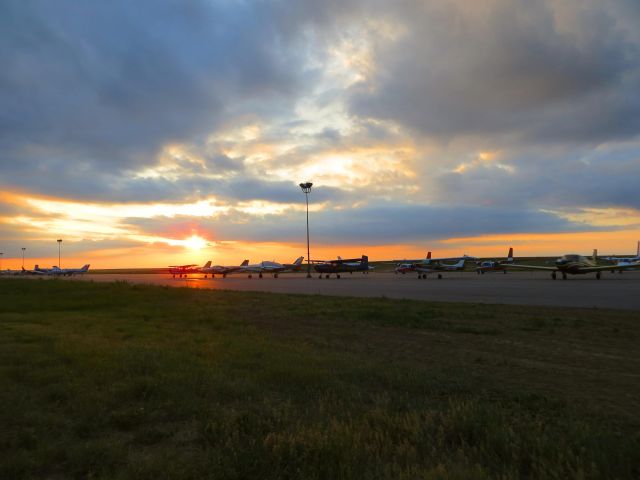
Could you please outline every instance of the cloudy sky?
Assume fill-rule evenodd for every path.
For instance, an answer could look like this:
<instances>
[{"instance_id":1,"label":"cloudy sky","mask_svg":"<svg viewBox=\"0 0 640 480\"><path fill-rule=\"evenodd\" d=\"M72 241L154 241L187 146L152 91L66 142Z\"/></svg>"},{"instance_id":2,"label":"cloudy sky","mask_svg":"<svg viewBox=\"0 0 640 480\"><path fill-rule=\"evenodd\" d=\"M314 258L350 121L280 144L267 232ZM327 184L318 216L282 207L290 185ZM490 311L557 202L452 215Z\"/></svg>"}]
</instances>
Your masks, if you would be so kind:
<instances>
[{"instance_id":1,"label":"cloudy sky","mask_svg":"<svg viewBox=\"0 0 640 480\"><path fill-rule=\"evenodd\" d=\"M309 198L313 257L367 254L378 259L423 257L425 253L503 255L512 244L521 255L590 252L633 253L640 231L640 4L635 0L399 0L394 2L371 0L233 0L43 1L4 0L0 11L0 251L4 253L4 266L17 266L24 246L29 263L57 263L57 238L62 238L65 258L102 267L145 266L182 262L235 263L243 259L291 261L306 250L304 197L297 183L315 182Z\"/></svg>"}]
</instances>

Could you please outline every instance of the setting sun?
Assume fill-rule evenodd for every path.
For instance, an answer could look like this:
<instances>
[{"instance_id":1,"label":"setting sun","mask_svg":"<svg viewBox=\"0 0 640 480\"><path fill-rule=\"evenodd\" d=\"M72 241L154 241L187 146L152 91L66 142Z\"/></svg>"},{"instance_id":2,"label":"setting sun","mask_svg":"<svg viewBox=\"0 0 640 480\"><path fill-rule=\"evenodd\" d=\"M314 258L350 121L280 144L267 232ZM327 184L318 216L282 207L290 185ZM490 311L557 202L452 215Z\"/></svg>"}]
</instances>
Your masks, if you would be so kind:
<instances>
[{"instance_id":1,"label":"setting sun","mask_svg":"<svg viewBox=\"0 0 640 480\"><path fill-rule=\"evenodd\" d=\"M206 247L208 243L207 240L197 235L192 235L192 236L180 242L183 246L192 250L196 250L197 251L201 250Z\"/></svg>"}]
</instances>

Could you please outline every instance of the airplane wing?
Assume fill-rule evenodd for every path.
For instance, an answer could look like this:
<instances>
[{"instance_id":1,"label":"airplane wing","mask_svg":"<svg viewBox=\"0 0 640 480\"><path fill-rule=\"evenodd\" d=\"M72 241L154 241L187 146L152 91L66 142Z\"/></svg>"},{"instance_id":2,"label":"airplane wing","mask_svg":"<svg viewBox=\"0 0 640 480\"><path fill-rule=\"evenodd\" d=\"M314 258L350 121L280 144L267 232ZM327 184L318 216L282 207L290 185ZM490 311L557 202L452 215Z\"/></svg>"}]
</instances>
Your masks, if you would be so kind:
<instances>
[{"instance_id":1,"label":"airplane wing","mask_svg":"<svg viewBox=\"0 0 640 480\"><path fill-rule=\"evenodd\" d=\"M189 265L177 265L169 266L169 268L187 268L197 266L196 264L191 264Z\"/></svg>"},{"instance_id":2,"label":"airplane wing","mask_svg":"<svg viewBox=\"0 0 640 480\"><path fill-rule=\"evenodd\" d=\"M580 271L586 273L596 272L600 271L621 270L636 268L640 268L640 261L635 263L631 263L623 265L614 265L598 266L581 268Z\"/></svg>"},{"instance_id":3,"label":"airplane wing","mask_svg":"<svg viewBox=\"0 0 640 480\"><path fill-rule=\"evenodd\" d=\"M518 268L534 270L551 271L558 271L558 268L554 267L550 267L534 265L525 265L509 263L504 263L503 266L511 268Z\"/></svg>"}]
</instances>

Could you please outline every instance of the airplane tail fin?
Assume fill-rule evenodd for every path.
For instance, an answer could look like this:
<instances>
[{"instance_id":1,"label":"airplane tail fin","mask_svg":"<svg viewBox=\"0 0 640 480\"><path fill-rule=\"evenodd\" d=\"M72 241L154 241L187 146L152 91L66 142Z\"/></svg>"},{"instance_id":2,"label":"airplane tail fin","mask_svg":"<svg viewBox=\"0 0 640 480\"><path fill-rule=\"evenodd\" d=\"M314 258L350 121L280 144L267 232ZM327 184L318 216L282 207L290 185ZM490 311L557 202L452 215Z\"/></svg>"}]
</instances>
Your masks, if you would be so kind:
<instances>
[{"instance_id":1,"label":"airplane tail fin","mask_svg":"<svg viewBox=\"0 0 640 480\"><path fill-rule=\"evenodd\" d=\"M300 266L302 263L305 257L301 256L297 258L293 264L293 265L298 266Z\"/></svg>"},{"instance_id":2,"label":"airplane tail fin","mask_svg":"<svg viewBox=\"0 0 640 480\"><path fill-rule=\"evenodd\" d=\"M364 268L368 268L369 266L368 257L367 255L363 255L362 258L362 265Z\"/></svg>"},{"instance_id":3,"label":"airplane tail fin","mask_svg":"<svg viewBox=\"0 0 640 480\"><path fill-rule=\"evenodd\" d=\"M201 268L208 268L210 267L212 262L210 260L208 261L207 261L205 265Z\"/></svg>"},{"instance_id":4,"label":"airplane tail fin","mask_svg":"<svg viewBox=\"0 0 640 480\"><path fill-rule=\"evenodd\" d=\"M466 260L466 259L462 258L464 259L460 259L454 266L455 267L460 268L464 267Z\"/></svg>"},{"instance_id":5,"label":"airplane tail fin","mask_svg":"<svg viewBox=\"0 0 640 480\"><path fill-rule=\"evenodd\" d=\"M510 246L508 255L507 260L508 263L513 263L514 260L513 255L513 247L511 247Z\"/></svg>"},{"instance_id":6,"label":"airplane tail fin","mask_svg":"<svg viewBox=\"0 0 640 480\"><path fill-rule=\"evenodd\" d=\"M593 252L592 259L595 263L597 260L597 249L594 249Z\"/></svg>"},{"instance_id":7,"label":"airplane tail fin","mask_svg":"<svg viewBox=\"0 0 640 480\"><path fill-rule=\"evenodd\" d=\"M249 264L249 260L247 259L245 259L241 264L241 266L247 266Z\"/></svg>"},{"instance_id":8,"label":"airplane tail fin","mask_svg":"<svg viewBox=\"0 0 640 480\"><path fill-rule=\"evenodd\" d=\"M85 264L82 268L81 270L85 272L89 270L90 264Z\"/></svg>"},{"instance_id":9,"label":"airplane tail fin","mask_svg":"<svg viewBox=\"0 0 640 480\"><path fill-rule=\"evenodd\" d=\"M431 252L430 250L427 254L426 259L431 259Z\"/></svg>"},{"instance_id":10,"label":"airplane tail fin","mask_svg":"<svg viewBox=\"0 0 640 480\"><path fill-rule=\"evenodd\" d=\"M637 244L637 253L636 251L637 255L635 256L640 257L640 241L638 241Z\"/></svg>"},{"instance_id":11,"label":"airplane tail fin","mask_svg":"<svg viewBox=\"0 0 640 480\"><path fill-rule=\"evenodd\" d=\"M341 256L337 256L338 261L339 260L342 260L342 257Z\"/></svg>"}]
</instances>

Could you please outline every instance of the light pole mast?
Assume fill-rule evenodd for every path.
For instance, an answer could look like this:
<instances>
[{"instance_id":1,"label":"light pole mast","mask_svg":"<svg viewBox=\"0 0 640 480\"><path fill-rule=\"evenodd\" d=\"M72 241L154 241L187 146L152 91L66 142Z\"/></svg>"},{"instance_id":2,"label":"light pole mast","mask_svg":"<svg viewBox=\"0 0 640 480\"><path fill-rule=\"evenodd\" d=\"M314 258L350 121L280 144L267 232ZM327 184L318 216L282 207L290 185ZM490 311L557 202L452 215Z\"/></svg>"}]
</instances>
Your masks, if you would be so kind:
<instances>
[{"instance_id":1,"label":"light pole mast","mask_svg":"<svg viewBox=\"0 0 640 480\"><path fill-rule=\"evenodd\" d=\"M21 248L22 252L22 267L24 270L24 260L26 247L23 247Z\"/></svg>"},{"instance_id":2,"label":"light pole mast","mask_svg":"<svg viewBox=\"0 0 640 480\"><path fill-rule=\"evenodd\" d=\"M308 195L310 192L313 184L310 182L306 182L299 185L305 194L306 200L306 217L307 239L307 278L311 278L310 252L309 231L309 208Z\"/></svg>"},{"instance_id":3,"label":"light pole mast","mask_svg":"<svg viewBox=\"0 0 640 480\"><path fill-rule=\"evenodd\" d=\"M0 271L2 270L2 266L3 252L0 252Z\"/></svg>"},{"instance_id":4,"label":"light pole mast","mask_svg":"<svg viewBox=\"0 0 640 480\"><path fill-rule=\"evenodd\" d=\"M60 262L61 255L60 255L62 239L57 239L59 253L59 257L58 268L61 268L61 260Z\"/></svg>"}]
</instances>

